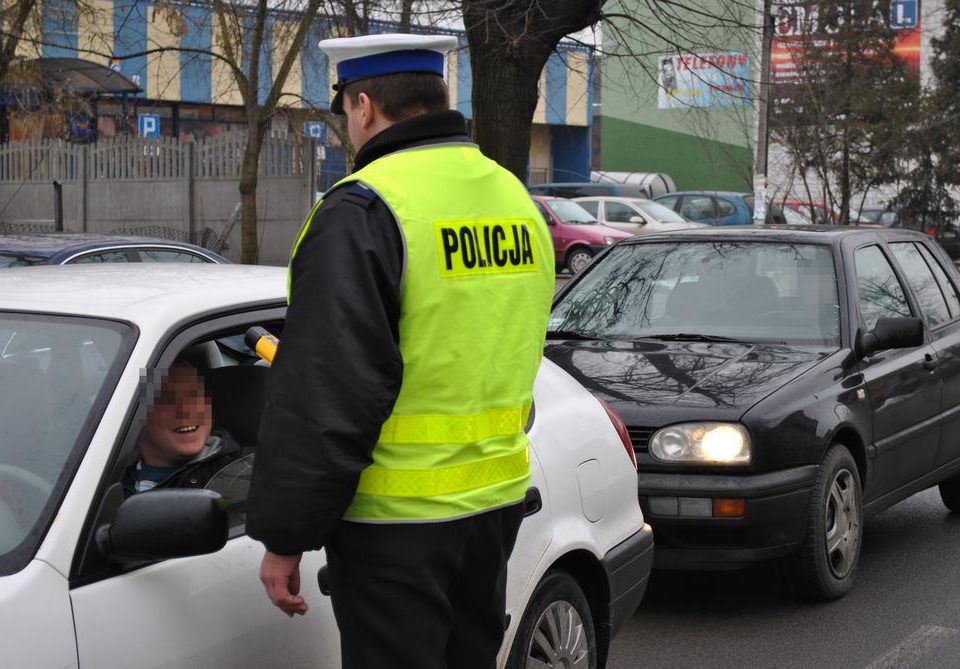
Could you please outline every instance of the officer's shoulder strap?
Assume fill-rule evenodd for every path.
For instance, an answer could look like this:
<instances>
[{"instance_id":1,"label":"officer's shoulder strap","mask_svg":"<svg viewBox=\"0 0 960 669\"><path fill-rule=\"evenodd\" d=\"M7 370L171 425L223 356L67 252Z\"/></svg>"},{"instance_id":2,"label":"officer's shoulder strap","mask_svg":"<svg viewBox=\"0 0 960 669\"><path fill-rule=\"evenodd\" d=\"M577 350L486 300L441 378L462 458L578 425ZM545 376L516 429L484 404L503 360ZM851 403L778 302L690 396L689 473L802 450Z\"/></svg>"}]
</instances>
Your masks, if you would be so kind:
<instances>
[{"instance_id":1,"label":"officer's shoulder strap","mask_svg":"<svg viewBox=\"0 0 960 669\"><path fill-rule=\"evenodd\" d=\"M350 181L337 186L325 194L324 199L329 200L332 195L336 194L338 199L344 201L353 203L365 208L369 206L379 198L375 191L356 181Z\"/></svg>"}]
</instances>

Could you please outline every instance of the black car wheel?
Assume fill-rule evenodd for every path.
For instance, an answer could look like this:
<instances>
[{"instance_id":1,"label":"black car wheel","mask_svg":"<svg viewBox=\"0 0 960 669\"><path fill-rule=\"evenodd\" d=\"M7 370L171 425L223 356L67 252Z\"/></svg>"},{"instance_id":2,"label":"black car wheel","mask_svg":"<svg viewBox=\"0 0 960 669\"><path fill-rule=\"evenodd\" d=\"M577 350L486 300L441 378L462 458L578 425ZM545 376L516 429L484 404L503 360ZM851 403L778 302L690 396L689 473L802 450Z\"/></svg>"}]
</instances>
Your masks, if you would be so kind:
<instances>
[{"instance_id":1,"label":"black car wheel","mask_svg":"<svg viewBox=\"0 0 960 669\"><path fill-rule=\"evenodd\" d=\"M790 575L799 594L813 599L832 600L842 597L851 590L859 562L862 533L862 488L856 464L850 453L844 446L838 444L831 447L823 460L820 473L811 495L804 541L798 554L794 556Z\"/></svg>"},{"instance_id":2,"label":"black car wheel","mask_svg":"<svg viewBox=\"0 0 960 669\"><path fill-rule=\"evenodd\" d=\"M942 501L947 508L953 512L960 512L960 477L955 477L939 484L939 489Z\"/></svg>"},{"instance_id":3,"label":"black car wheel","mask_svg":"<svg viewBox=\"0 0 960 669\"><path fill-rule=\"evenodd\" d=\"M592 614L584 593L574 578L564 571L549 571L534 592L521 620L508 657L507 669L543 669L547 668L568 669L595 669L597 665L596 636Z\"/></svg>"},{"instance_id":4,"label":"black car wheel","mask_svg":"<svg viewBox=\"0 0 960 669\"><path fill-rule=\"evenodd\" d=\"M571 274L576 274L584 268L591 260L593 256L593 252L589 249L584 247L576 247L568 252L566 260L566 265Z\"/></svg>"}]
</instances>

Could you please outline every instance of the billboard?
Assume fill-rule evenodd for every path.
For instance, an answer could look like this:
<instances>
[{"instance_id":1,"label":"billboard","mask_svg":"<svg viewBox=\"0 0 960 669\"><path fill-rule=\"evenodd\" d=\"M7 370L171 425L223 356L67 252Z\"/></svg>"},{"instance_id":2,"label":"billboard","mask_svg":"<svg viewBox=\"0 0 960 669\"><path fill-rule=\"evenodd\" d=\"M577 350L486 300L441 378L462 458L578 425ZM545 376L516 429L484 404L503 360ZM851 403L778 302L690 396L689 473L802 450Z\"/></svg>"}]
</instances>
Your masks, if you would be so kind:
<instances>
[{"instance_id":1,"label":"billboard","mask_svg":"<svg viewBox=\"0 0 960 669\"><path fill-rule=\"evenodd\" d=\"M798 82L802 76L805 54L811 48L820 52L833 50L833 45L830 30L824 27L825 22L821 20L820 8L816 3L788 1L778 4L771 50L771 66L770 75L772 84L789 84ZM893 0L890 4L889 23L895 38L893 52L914 72L919 74L921 58L921 32L919 0Z\"/></svg>"},{"instance_id":2,"label":"billboard","mask_svg":"<svg viewBox=\"0 0 960 669\"><path fill-rule=\"evenodd\" d=\"M659 109L722 107L737 107L749 105L750 100L749 90L750 60L748 54L741 52L719 52L664 55L659 57L657 75Z\"/></svg>"}]
</instances>

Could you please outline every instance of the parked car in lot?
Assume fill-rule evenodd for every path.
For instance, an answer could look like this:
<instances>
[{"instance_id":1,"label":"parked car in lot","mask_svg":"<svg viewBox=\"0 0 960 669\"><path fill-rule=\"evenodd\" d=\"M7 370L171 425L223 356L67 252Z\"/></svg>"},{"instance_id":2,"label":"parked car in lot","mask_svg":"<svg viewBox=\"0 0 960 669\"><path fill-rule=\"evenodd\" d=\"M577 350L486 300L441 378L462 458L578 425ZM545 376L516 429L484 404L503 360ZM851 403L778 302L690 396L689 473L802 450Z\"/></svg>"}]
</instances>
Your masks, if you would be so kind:
<instances>
[{"instance_id":1,"label":"parked car in lot","mask_svg":"<svg viewBox=\"0 0 960 669\"><path fill-rule=\"evenodd\" d=\"M960 276L935 240L917 232L897 229L758 226L740 229L714 228L632 238L617 245L569 283L554 300L545 355L614 407L627 423L639 461L638 489L644 513L656 529L657 566L681 569L725 569L773 558L784 558L790 581L809 596L831 600L848 593L858 570L864 514L878 512L923 489L938 485L946 507L960 512Z\"/></svg>"},{"instance_id":2,"label":"parked car in lot","mask_svg":"<svg viewBox=\"0 0 960 669\"><path fill-rule=\"evenodd\" d=\"M622 239L629 237L629 233L599 224L594 216L577 203L567 199L542 196L531 196L549 227L554 246L555 258L558 270L565 267L574 275L587 265L598 252Z\"/></svg>"},{"instance_id":3,"label":"parked car in lot","mask_svg":"<svg viewBox=\"0 0 960 669\"><path fill-rule=\"evenodd\" d=\"M302 590L312 608L305 618L285 619L266 598L257 576L263 548L245 536L243 511L268 368L243 344L243 333L254 324L281 335L285 313L285 271L280 268L231 265L36 267L0 271L0 529L0 653L4 667L269 667L282 655L284 666L339 667L339 642L330 602L319 593L316 575L325 562L322 550L303 555ZM532 476L526 499L527 512L509 568L507 599L510 617L499 665L517 669L560 660L567 666L602 666L610 638L631 615L644 593L652 559L652 533L637 504L635 456L621 419L550 361L544 361L537 376L529 432ZM205 376L215 426L228 430L248 454L224 468L202 489L156 489L124 498L122 474L136 458L136 444L158 372L183 355Z\"/></svg>"},{"instance_id":4,"label":"parked car in lot","mask_svg":"<svg viewBox=\"0 0 960 669\"><path fill-rule=\"evenodd\" d=\"M755 199L752 193L702 191L673 192L653 199L657 202L690 220L710 225L752 225ZM812 224L811 220L797 210L771 203L767 208L766 224L807 225Z\"/></svg>"},{"instance_id":5,"label":"parked car in lot","mask_svg":"<svg viewBox=\"0 0 960 669\"><path fill-rule=\"evenodd\" d=\"M0 268L36 265L48 265L145 262L226 263L227 259L205 248L187 243L146 237L79 233L52 232L28 234L0 235Z\"/></svg>"},{"instance_id":6,"label":"parked car in lot","mask_svg":"<svg viewBox=\"0 0 960 669\"><path fill-rule=\"evenodd\" d=\"M652 200L640 198L590 197L573 199L595 217L599 223L635 235L639 234L704 227L704 224L690 221L671 210Z\"/></svg>"}]
</instances>

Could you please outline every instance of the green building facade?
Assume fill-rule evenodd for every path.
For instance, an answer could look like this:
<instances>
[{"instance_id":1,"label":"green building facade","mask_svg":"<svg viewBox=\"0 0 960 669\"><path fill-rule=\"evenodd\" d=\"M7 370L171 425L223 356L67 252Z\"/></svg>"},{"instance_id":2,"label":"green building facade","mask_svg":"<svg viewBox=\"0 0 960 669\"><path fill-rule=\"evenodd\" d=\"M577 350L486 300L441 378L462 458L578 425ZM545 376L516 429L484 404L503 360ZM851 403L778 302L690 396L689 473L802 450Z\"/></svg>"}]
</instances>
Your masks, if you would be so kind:
<instances>
[{"instance_id":1,"label":"green building facade","mask_svg":"<svg viewBox=\"0 0 960 669\"><path fill-rule=\"evenodd\" d=\"M673 178L679 190L752 190L753 147L755 131L754 80L758 67L756 32L749 27L756 21L748 3L727 3L722 0L704 0L696 6L717 17L658 15L660 3L644 3L633 0L621 0L623 14L633 16L632 20L618 19L604 26L604 56L600 59L599 156L593 166L607 172L665 172Z\"/></svg>"}]
</instances>

